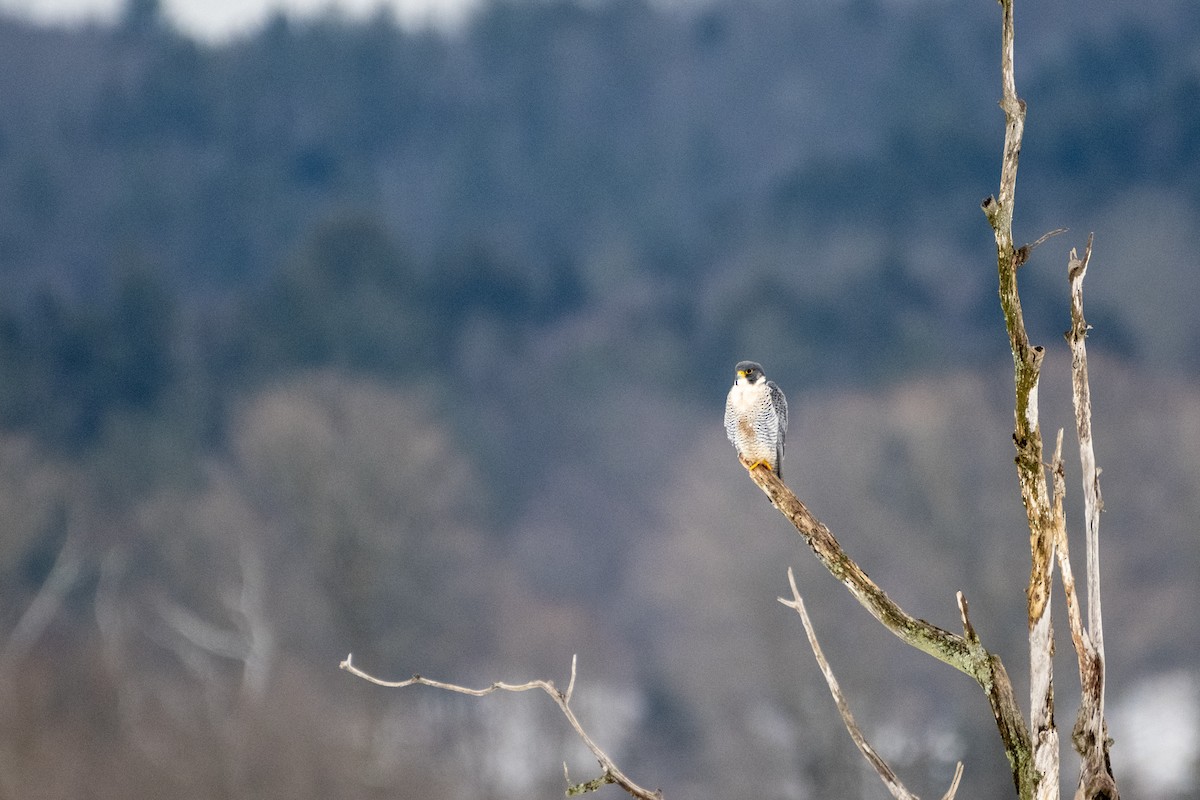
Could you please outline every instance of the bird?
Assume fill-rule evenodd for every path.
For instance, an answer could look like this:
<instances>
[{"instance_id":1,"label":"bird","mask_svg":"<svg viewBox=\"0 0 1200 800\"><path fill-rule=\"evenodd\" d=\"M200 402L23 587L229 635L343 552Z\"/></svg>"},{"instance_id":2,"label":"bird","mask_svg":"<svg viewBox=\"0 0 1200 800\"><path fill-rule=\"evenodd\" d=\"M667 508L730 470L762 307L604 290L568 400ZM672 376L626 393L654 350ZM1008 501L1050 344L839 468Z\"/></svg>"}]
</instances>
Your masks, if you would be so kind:
<instances>
[{"instance_id":1,"label":"bird","mask_svg":"<svg viewBox=\"0 0 1200 800\"><path fill-rule=\"evenodd\" d=\"M724 420L727 436L737 451L741 462L749 471L762 464L782 480L782 465L788 421L788 410L785 395L775 382L767 379L760 364L752 361L740 361L735 368L736 374L734 383L727 396Z\"/></svg>"}]
</instances>

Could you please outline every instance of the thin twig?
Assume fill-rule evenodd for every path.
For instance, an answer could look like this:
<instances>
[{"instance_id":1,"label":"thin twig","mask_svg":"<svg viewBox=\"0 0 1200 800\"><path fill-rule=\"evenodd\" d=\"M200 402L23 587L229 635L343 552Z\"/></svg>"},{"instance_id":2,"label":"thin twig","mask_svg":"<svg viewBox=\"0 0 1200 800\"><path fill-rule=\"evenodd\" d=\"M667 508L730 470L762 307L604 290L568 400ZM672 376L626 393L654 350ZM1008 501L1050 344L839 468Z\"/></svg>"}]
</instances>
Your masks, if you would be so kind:
<instances>
[{"instance_id":1,"label":"thin twig","mask_svg":"<svg viewBox=\"0 0 1200 800\"><path fill-rule=\"evenodd\" d=\"M979 643L979 637L969 617L969 604L964 594L961 590L956 593L956 601L960 611L960 617L963 627L965 639L970 642Z\"/></svg>"},{"instance_id":2,"label":"thin twig","mask_svg":"<svg viewBox=\"0 0 1200 800\"><path fill-rule=\"evenodd\" d=\"M1019 268L1026 263L1033 250L1040 246L1053 237L1067 232L1067 228L1057 228L1044 234L1034 242L1025 244L1016 249L1015 267Z\"/></svg>"},{"instance_id":3,"label":"thin twig","mask_svg":"<svg viewBox=\"0 0 1200 800\"><path fill-rule=\"evenodd\" d=\"M820 646L795 580L794 571L789 567L788 578L792 594L792 599L778 598L779 602L797 612L800 617L816 660L823 674L845 726L859 750L875 770L888 790L896 800L920 800L906 788L892 769L869 743L856 723L836 678ZM953 800L964 766L959 762L949 791L944 795L943 800Z\"/></svg>"},{"instance_id":4,"label":"thin twig","mask_svg":"<svg viewBox=\"0 0 1200 800\"><path fill-rule=\"evenodd\" d=\"M403 688L414 685L423 685L442 690L478 697L486 696L496 691L518 692L540 690L548 694L560 709L576 733L596 758L602 770L600 777L584 783L567 786L567 796L574 796L593 791L608 783L616 784L632 796L644 800L662 800L662 793L658 790L648 790L635 783L622 772L608 755L603 752L587 733L570 707L569 702L575 684L577 659L573 656L567 692L560 692L550 680L535 680L520 684L496 682L482 689L475 689L414 675L407 680L391 681L377 678L357 668L352 662L352 653L339 664L340 668L366 681L386 688Z\"/></svg>"},{"instance_id":5,"label":"thin twig","mask_svg":"<svg viewBox=\"0 0 1200 800\"><path fill-rule=\"evenodd\" d=\"M575 685L577 661L577 654L573 654L572 659L571 672L568 684L568 687L563 698L564 702L565 703L569 704L572 697Z\"/></svg>"},{"instance_id":6,"label":"thin twig","mask_svg":"<svg viewBox=\"0 0 1200 800\"><path fill-rule=\"evenodd\" d=\"M941 800L954 800L958 788L962 777L964 768L963 764L960 760L956 765L956 769L950 785L946 793L942 796Z\"/></svg>"}]
</instances>

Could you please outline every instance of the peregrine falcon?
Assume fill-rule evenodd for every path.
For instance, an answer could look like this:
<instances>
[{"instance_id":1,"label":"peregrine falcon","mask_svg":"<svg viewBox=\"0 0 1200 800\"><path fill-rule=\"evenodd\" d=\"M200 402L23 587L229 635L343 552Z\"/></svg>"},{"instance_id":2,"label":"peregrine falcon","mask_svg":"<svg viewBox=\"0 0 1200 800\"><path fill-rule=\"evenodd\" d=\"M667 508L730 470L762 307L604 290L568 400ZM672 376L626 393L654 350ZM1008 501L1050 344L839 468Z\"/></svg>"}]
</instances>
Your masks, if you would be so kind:
<instances>
[{"instance_id":1,"label":"peregrine falcon","mask_svg":"<svg viewBox=\"0 0 1200 800\"><path fill-rule=\"evenodd\" d=\"M724 420L727 436L736 449L743 465L752 470L755 466L765 465L782 479L781 471L788 418L786 398L778 386L766 378L760 365L750 361L742 361L736 365L736 379L727 396Z\"/></svg>"}]
</instances>

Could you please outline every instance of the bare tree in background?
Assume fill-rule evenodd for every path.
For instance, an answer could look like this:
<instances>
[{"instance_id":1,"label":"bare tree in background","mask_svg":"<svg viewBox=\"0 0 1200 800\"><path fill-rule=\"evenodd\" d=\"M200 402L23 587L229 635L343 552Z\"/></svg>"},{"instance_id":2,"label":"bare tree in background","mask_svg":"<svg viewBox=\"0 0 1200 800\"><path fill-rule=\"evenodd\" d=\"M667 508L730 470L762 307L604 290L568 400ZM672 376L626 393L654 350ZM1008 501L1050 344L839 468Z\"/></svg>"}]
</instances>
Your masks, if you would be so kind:
<instances>
[{"instance_id":1,"label":"bare tree in background","mask_svg":"<svg viewBox=\"0 0 1200 800\"><path fill-rule=\"evenodd\" d=\"M1077 654L1082 688L1079 715L1070 737L1082 758L1076 800L1118 800L1119 794L1111 770L1104 707L1104 657L1099 580L1099 516L1102 506L1092 441L1082 284L1092 252L1090 237L1082 258L1072 249L1067 270L1071 291L1071 327L1066 336L1072 353L1073 395L1085 505L1087 610L1081 608L1070 563L1063 500L1065 492L1061 429L1050 462L1046 462L1038 410L1038 386L1045 349L1030 342L1024 324L1016 276L1034 248L1051 234L1030 245L1015 246L1012 230L1017 170L1026 108L1015 87L1013 0L1002 0L1001 101L1006 127L999 193L981 204L995 235L1000 298L1013 358L1015 387L1014 434L1018 481L1029 524L1031 569L1027 592L1031 714L1028 725L1001 657L986 648L970 619L968 601L961 591L956 596L963 632L950 632L907 613L867 576L831 533L777 476L764 466L753 467L749 475L797 530L819 560L881 624L905 642L971 676L987 697L1009 762L1017 795L1023 800L1052 800L1060 795L1060 742L1055 720L1053 669L1054 638L1050 612L1055 565L1060 569L1073 645ZM588 735L570 707L576 676L573 663L568 689L560 691L548 680L520 684L495 683L483 689L472 689L416 676L404 681L383 681L359 670L347 657L341 668L374 683L398 688L418 684L478 696L493 692L539 689L550 695L601 765L601 776L585 783L568 784L567 795L581 794L613 782L637 798L661 798L661 792L644 789L629 779ZM914 798L859 730L820 647L793 577L789 574L792 596L780 601L798 612L842 718L856 745L897 800ZM963 770L960 763L944 798L953 798Z\"/></svg>"}]
</instances>

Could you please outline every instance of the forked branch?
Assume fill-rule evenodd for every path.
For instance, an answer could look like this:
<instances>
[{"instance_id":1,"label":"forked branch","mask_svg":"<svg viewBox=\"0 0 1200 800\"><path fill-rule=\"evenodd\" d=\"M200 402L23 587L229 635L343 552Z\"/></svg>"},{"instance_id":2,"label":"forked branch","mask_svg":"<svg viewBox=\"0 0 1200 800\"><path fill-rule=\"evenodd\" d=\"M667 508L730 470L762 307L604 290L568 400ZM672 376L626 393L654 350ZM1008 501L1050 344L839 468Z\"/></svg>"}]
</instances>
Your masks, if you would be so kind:
<instances>
[{"instance_id":1,"label":"forked branch","mask_svg":"<svg viewBox=\"0 0 1200 800\"><path fill-rule=\"evenodd\" d=\"M405 680L391 681L377 678L352 665L352 655L348 654L347 658L340 663L340 668L366 681L388 688L403 688L414 685L423 685L447 691L478 697L486 696L496 691L519 692L538 690L545 692L558 706L576 733L596 758L603 772L599 777L581 784L569 784L566 792L567 796L578 796L598 789L605 784L615 784L632 796L644 800L662 800L662 791L645 789L629 779L592 739L582 726L570 705L576 678L576 657L572 658L571 673L567 689L562 692L550 680L535 680L520 684L496 682L482 689L476 689L430 679L417 675Z\"/></svg>"},{"instance_id":2,"label":"forked branch","mask_svg":"<svg viewBox=\"0 0 1200 800\"><path fill-rule=\"evenodd\" d=\"M816 660L825 678L838 710L851 737L862 754L875 770L892 796L898 800L920 800L905 787L892 769L869 743L856 723L836 678L821 648L796 583L793 570L789 566L788 577L793 598L778 598L779 602L798 612ZM948 791L943 795L942 800L953 800L963 774L963 763L958 761L955 773Z\"/></svg>"}]
</instances>

